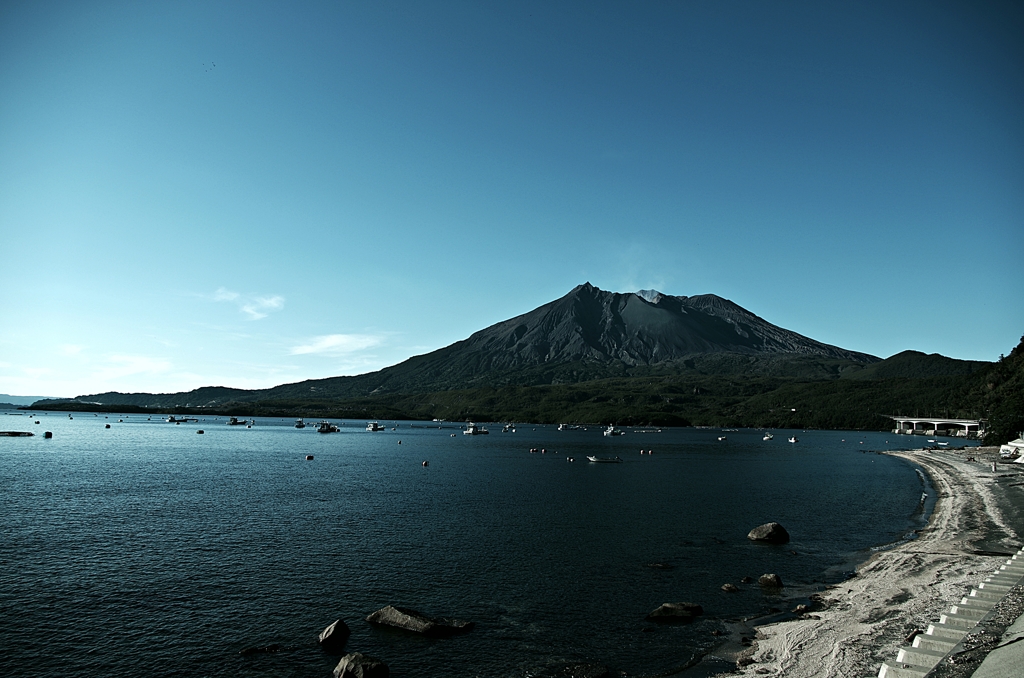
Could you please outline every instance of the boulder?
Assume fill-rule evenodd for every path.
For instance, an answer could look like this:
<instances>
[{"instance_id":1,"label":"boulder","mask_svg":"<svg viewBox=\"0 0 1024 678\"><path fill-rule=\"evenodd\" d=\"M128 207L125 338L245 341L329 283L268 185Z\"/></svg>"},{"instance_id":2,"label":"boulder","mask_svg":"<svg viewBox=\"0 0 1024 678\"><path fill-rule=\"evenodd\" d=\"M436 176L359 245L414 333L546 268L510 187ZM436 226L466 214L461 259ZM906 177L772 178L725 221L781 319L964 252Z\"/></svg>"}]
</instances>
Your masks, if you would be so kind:
<instances>
[{"instance_id":1,"label":"boulder","mask_svg":"<svg viewBox=\"0 0 1024 678\"><path fill-rule=\"evenodd\" d=\"M739 591L738 587L731 583L727 583L722 585L721 589L725 592L733 593Z\"/></svg>"},{"instance_id":2,"label":"boulder","mask_svg":"<svg viewBox=\"0 0 1024 678\"><path fill-rule=\"evenodd\" d=\"M367 616L365 621L378 626L387 626L425 635L434 636L444 636L471 630L475 623L457 619L439 618L432 618L412 609L396 607L389 605Z\"/></svg>"},{"instance_id":3,"label":"boulder","mask_svg":"<svg viewBox=\"0 0 1024 678\"><path fill-rule=\"evenodd\" d=\"M699 604L684 602L678 603L666 603L647 615L646 619L659 623L665 623L685 621L690 621L695 617L703 614L703 609Z\"/></svg>"},{"instance_id":4,"label":"boulder","mask_svg":"<svg viewBox=\"0 0 1024 678\"><path fill-rule=\"evenodd\" d=\"M343 656L333 671L334 678L389 678L390 672L388 665L384 661L356 652Z\"/></svg>"},{"instance_id":5,"label":"boulder","mask_svg":"<svg viewBox=\"0 0 1024 678\"><path fill-rule=\"evenodd\" d=\"M761 587L772 588L783 588L783 583L780 577L776 574L770 574L762 574L758 579L758 583Z\"/></svg>"},{"instance_id":6,"label":"boulder","mask_svg":"<svg viewBox=\"0 0 1024 678\"><path fill-rule=\"evenodd\" d=\"M811 611L811 607L805 604L798 604L792 611L793 613L798 614L806 614Z\"/></svg>"},{"instance_id":7,"label":"boulder","mask_svg":"<svg viewBox=\"0 0 1024 678\"><path fill-rule=\"evenodd\" d=\"M754 528L748 534L748 538L752 541L776 544L784 544L789 542L790 538L788 533L783 526L776 522L770 522Z\"/></svg>"},{"instance_id":8,"label":"boulder","mask_svg":"<svg viewBox=\"0 0 1024 678\"><path fill-rule=\"evenodd\" d=\"M323 650L331 654L341 654L344 646L350 634L350 630L343 620L338 619L318 635L318 643Z\"/></svg>"}]
</instances>

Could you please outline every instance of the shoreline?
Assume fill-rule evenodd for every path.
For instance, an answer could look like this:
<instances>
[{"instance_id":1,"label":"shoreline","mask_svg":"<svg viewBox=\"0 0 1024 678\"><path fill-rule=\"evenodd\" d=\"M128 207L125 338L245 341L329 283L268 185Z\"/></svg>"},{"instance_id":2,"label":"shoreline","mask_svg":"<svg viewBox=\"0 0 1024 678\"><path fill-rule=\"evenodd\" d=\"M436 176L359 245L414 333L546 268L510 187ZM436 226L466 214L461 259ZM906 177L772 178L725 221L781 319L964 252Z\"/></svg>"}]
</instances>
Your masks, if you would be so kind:
<instances>
[{"instance_id":1,"label":"shoreline","mask_svg":"<svg viewBox=\"0 0 1024 678\"><path fill-rule=\"evenodd\" d=\"M1004 465L994 474L991 465L998 457L998 448L971 448L968 453L942 450L890 451L884 453L901 457L924 469L938 497L926 527L920 531L918 538L875 553L856 567L856 575L821 592L813 610L799 618L760 625L737 625L735 636L744 630L755 639L748 648L731 641L710 655L738 662L735 670L724 675L759 676L765 675L798 678L876 676L883 661L892 661L913 632L922 631L951 605L957 603L984 574L998 566L1003 556L1020 548L1024 525L1010 523L1005 516L1007 506L1024 506L1024 491L1007 487L1013 479L1024 480L1024 467ZM969 455L978 461L965 461Z\"/></svg>"}]
</instances>

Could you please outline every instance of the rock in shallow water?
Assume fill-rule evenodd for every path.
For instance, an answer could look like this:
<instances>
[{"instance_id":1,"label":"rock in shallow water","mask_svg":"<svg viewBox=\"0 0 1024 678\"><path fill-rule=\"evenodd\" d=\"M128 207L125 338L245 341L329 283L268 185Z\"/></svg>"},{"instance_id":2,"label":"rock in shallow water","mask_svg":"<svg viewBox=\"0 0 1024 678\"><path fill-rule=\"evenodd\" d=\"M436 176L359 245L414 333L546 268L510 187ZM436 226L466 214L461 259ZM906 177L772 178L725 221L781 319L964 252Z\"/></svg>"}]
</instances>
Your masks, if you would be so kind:
<instances>
[{"instance_id":1,"label":"rock in shallow water","mask_svg":"<svg viewBox=\"0 0 1024 678\"><path fill-rule=\"evenodd\" d=\"M384 661L356 652L344 656L333 671L334 678L389 678L390 672L388 665Z\"/></svg>"},{"instance_id":2,"label":"rock in shallow water","mask_svg":"<svg viewBox=\"0 0 1024 678\"><path fill-rule=\"evenodd\" d=\"M366 621L375 625L388 626L416 633L433 636L442 636L469 631L473 628L475 623L457 619L439 618L432 618L412 609L395 607L390 605L367 616Z\"/></svg>"},{"instance_id":3,"label":"rock in shallow water","mask_svg":"<svg viewBox=\"0 0 1024 678\"><path fill-rule=\"evenodd\" d=\"M771 522L759 526L751 530L748 534L748 540L776 544L784 544L789 542L790 536L783 526L776 522Z\"/></svg>"},{"instance_id":4,"label":"rock in shallow water","mask_svg":"<svg viewBox=\"0 0 1024 678\"><path fill-rule=\"evenodd\" d=\"M758 582L760 586L768 588L783 588L783 583L778 574L764 574L759 577Z\"/></svg>"},{"instance_id":5,"label":"rock in shallow water","mask_svg":"<svg viewBox=\"0 0 1024 678\"><path fill-rule=\"evenodd\" d=\"M350 634L350 630L343 620L339 619L330 625L322 632L318 635L318 642L323 650L331 654L341 654L343 648Z\"/></svg>"},{"instance_id":6,"label":"rock in shallow water","mask_svg":"<svg viewBox=\"0 0 1024 678\"><path fill-rule=\"evenodd\" d=\"M703 609L699 604L684 602L678 603L665 603L645 617L649 620L660 623L687 621L691 620L695 617L703 614Z\"/></svg>"}]
</instances>

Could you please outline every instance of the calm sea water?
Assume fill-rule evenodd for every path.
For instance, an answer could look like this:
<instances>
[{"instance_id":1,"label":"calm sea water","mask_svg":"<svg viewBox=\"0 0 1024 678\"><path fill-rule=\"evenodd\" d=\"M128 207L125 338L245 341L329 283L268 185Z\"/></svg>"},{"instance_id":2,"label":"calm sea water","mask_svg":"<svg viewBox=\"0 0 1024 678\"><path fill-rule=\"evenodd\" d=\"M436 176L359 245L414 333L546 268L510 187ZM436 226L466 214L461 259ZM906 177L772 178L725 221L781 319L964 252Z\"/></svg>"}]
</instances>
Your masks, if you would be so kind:
<instances>
[{"instance_id":1,"label":"calm sea water","mask_svg":"<svg viewBox=\"0 0 1024 678\"><path fill-rule=\"evenodd\" d=\"M353 629L347 648L384 658L395 676L532 676L553 674L569 663L593 660L634 677L669 672L712 646L722 619L790 605L844 574L872 548L898 541L923 524L931 505L921 495L931 492L912 463L866 451L920 445L923 439L854 432L795 432L801 442L789 445L785 430L766 443L760 431L675 429L605 438L599 428L559 433L555 427L520 425L515 432L466 437L455 424L388 422L386 432L365 432L365 422L344 422L339 434L294 429L291 420L260 419L252 428L226 426L222 417L180 426L138 415L47 414L31 417L0 415L0 430L33 430L34 438L0 438L0 674L7 676L328 676L337 661L316 647L315 634L339 617ZM476 621L473 632L448 639L427 639L371 628L362 618L388 603ZM658 627L643 620L661 602L698 601L707 613L693 625ZM721 592L720 585L767 572L779 573L787 584L782 601L748 585L735 595ZM750 528L773 519L788 527L793 542L781 547L754 545L745 538ZM240 649L280 643L281 652L243 656ZM623 464L590 464L586 454L622 456Z\"/></svg>"}]
</instances>

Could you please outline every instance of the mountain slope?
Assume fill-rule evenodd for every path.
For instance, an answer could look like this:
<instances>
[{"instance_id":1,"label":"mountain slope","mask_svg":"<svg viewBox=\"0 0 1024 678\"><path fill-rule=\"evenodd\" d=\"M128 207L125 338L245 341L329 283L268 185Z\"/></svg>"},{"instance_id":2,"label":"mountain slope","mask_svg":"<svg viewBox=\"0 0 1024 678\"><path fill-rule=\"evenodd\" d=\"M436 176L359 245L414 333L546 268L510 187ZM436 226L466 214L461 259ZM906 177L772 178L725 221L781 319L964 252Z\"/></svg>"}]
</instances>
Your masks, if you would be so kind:
<instances>
[{"instance_id":1,"label":"mountain slope","mask_svg":"<svg viewBox=\"0 0 1024 678\"><path fill-rule=\"evenodd\" d=\"M211 405L269 400L314 400L373 397L385 394L435 392L455 389L573 383L601 379L680 374L773 376L789 378L830 379L880 362L877 357L828 345L774 325L730 301L711 294L690 297L665 295L653 290L625 294L603 291L587 283L574 288L565 296L519 316L478 331L463 341L370 374L310 380L257 391L209 387L183 394L105 394L79 397L82 401L150 406Z\"/></svg>"}]
</instances>

